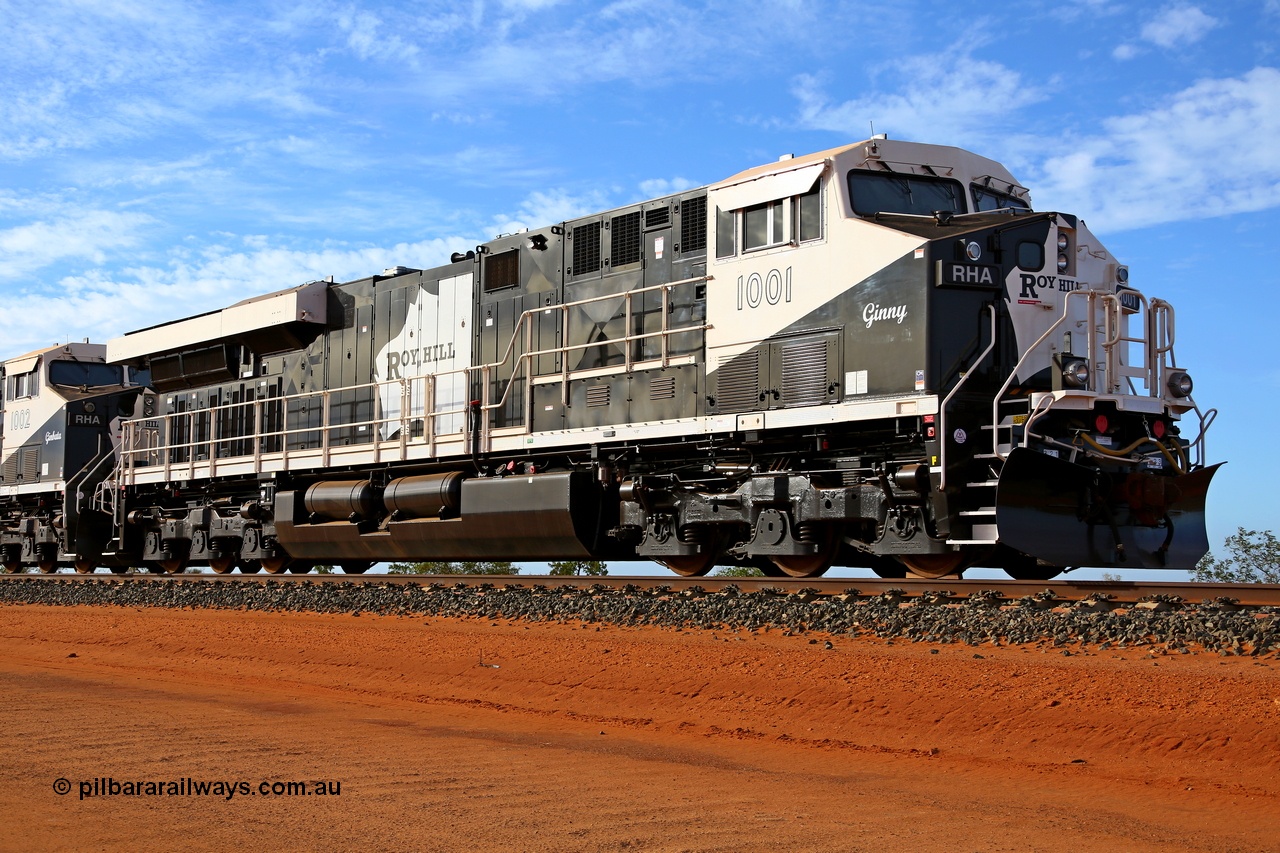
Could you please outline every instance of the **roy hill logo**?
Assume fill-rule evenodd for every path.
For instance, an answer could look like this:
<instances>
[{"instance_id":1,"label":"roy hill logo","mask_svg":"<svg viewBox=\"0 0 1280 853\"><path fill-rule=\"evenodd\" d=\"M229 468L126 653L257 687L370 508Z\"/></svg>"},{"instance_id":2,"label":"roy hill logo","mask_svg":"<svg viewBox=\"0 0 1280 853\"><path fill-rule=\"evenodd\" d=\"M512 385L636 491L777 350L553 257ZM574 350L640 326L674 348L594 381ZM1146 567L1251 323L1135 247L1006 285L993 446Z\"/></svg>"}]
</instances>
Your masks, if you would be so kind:
<instances>
[{"instance_id":1,"label":"roy hill logo","mask_svg":"<svg viewBox=\"0 0 1280 853\"><path fill-rule=\"evenodd\" d=\"M400 379L402 371L406 376L416 376L426 367L441 361L449 361L455 358L454 343L451 341L447 343L436 344L399 352L389 352L385 353L386 363L386 380Z\"/></svg>"},{"instance_id":2,"label":"roy hill logo","mask_svg":"<svg viewBox=\"0 0 1280 853\"><path fill-rule=\"evenodd\" d=\"M1080 289L1080 283L1070 278L1048 275L1038 275L1026 273L1020 273L1020 288L1019 301L1040 301L1042 291L1066 293Z\"/></svg>"}]
</instances>

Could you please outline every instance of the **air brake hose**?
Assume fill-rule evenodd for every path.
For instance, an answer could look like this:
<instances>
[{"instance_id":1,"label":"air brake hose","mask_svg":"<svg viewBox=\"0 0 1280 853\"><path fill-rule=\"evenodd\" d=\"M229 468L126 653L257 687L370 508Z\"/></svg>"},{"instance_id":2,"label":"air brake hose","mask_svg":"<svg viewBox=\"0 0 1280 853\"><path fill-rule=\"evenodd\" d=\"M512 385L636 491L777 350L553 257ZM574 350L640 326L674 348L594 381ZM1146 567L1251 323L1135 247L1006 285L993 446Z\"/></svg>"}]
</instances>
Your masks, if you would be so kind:
<instances>
[{"instance_id":1,"label":"air brake hose","mask_svg":"<svg viewBox=\"0 0 1280 853\"><path fill-rule=\"evenodd\" d=\"M1115 458L1127 458L1131 452L1148 442L1155 444L1162 454L1178 474L1185 473L1182 467L1163 444L1148 437L1140 438L1127 447L1121 450L1112 450L1101 445L1090 436L1084 433L1079 433L1078 437L1101 454Z\"/></svg>"}]
</instances>

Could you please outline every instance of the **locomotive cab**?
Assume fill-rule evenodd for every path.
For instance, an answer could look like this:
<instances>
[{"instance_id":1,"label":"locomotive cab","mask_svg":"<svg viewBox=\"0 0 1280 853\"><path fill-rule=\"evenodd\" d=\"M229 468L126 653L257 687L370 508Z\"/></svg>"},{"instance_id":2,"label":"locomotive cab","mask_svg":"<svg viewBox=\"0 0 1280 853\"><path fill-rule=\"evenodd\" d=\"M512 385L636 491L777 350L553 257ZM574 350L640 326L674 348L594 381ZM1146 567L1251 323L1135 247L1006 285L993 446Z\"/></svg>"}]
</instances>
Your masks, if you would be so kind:
<instances>
[{"instance_id":1,"label":"locomotive cab","mask_svg":"<svg viewBox=\"0 0 1280 853\"><path fill-rule=\"evenodd\" d=\"M105 346L86 342L66 344L33 352L3 363L3 434L0 438L0 498L3 508L3 529L0 533L0 552L5 570L14 572L34 563L44 571L54 571L59 564L73 564L86 571L100 560L110 532L110 522L89 508L98 485L113 471L121 419L133 416L145 374L105 362Z\"/></svg>"}]
</instances>

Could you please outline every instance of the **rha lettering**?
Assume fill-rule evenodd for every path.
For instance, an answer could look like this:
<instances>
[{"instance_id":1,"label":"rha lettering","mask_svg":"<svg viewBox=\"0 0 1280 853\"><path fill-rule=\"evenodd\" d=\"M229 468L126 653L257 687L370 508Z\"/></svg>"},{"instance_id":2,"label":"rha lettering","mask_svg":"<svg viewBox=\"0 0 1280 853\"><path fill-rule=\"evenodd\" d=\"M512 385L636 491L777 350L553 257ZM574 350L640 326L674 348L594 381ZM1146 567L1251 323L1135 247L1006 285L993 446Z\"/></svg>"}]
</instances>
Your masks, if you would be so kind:
<instances>
[{"instance_id":1,"label":"rha lettering","mask_svg":"<svg viewBox=\"0 0 1280 853\"><path fill-rule=\"evenodd\" d=\"M442 361L455 359L454 343L450 342L423 347L419 349L387 353L386 376L387 380L402 379L401 370L410 375L418 375L422 367Z\"/></svg>"},{"instance_id":2,"label":"rha lettering","mask_svg":"<svg viewBox=\"0 0 1280 853\"><path fill-rule=\"evenodd\" d=\"M901 324L907 315L908 311L906 305L901 305L890 307L882 307L875 303L869 303L864 308L862 315L866 328L870 329L875 322L893 319L897 324Z\"/></svg>"},{"instance_id":3,"label":"rha lettering","mask_svg":"<svg viewBox=\"0 0 1280 853\"><path fill-rule=\"evenodd\" d=\"M1078 282L1071 279L1054 276L1038 275L1024 273L1020 275L1021 291L1019 295L1019 299L1038 299L1037 290L1045 290L1063 292L1069 292L1077 290L1081 287Z\"/></svg>"},{"instance_id":4,"label":"rha lettering","mask_svg":"<svg viewBox=\"0 0 1280 853\"><path fill-rule=\"evenodd\" d=\"M983 285L994 286L995 284L992 268L988 266L970 265L958 263L950 265L950 281L956 284Z\"/></svg>"}]
</instances>

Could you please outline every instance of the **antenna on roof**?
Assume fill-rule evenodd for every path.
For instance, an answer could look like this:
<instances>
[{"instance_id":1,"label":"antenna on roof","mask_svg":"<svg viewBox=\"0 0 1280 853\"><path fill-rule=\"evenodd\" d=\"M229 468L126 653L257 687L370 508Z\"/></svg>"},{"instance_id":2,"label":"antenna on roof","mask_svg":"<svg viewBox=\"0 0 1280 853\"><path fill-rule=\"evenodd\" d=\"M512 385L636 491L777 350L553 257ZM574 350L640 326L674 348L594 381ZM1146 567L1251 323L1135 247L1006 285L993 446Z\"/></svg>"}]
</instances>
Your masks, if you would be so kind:
<instances>
[{"instance_id":1,"label":"antenna on roof","mask_svg":"<svg viewBox=\"0 0 1280 853\"><path fill-rule=\"evenodd\" d=\"M871 138L875 138L874 124L874 120L869 121L870 127L870 134Z\"/></svg>"}]
</instances>

